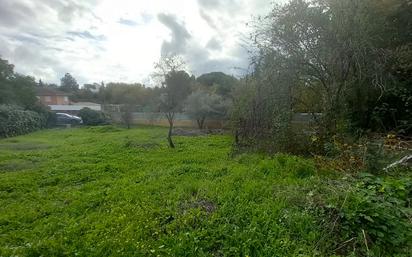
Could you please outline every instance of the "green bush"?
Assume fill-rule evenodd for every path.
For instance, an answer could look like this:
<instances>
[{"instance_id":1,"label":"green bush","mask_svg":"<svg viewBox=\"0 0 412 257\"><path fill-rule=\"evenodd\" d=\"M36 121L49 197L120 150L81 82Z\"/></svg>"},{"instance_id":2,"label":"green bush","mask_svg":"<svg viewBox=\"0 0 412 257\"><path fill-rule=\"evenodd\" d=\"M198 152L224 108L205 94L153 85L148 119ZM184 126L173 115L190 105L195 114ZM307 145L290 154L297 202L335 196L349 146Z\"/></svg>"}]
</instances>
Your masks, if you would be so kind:
<instances>
[{"instance_id":1,"label":"green bush","mask_svg":"<svg viewBox=\"0 0 412 257\"><path fill-rule=\"evenodd\" d=\"M101 125L108 124L109 122L109 120L104 113L100 111L96 111L86 107L80 110L79 115L82 119L83 120L83 124L88 125Z\"/></svg>"},{"instance_id":2,"label":"green bush","mask_svg":"<svg viewBox=\"0 0 412 257\"><path fill-rule=\"evenodd\" d=\"M410 249L412 240L412 226L409 216L411 212L410 201L412 194L412 180L403 177L402 179L377 177L369 174L362 174L359 182L355 187L353 192L349 194L345 205L339 214L341 218L341 227L340 232L345 240L355 239L347 246L359 255L364 254L368 254L372 256L395 256L395 254L402 254L403 249Z\"/></svg>"},{"instance_id":3,"label":"green bush","mask_svg":"<svg viewBox=\"0 0 412 257\"><path fill-rule=\"evenodd\" d=\"M36 112L44 117L46 121L46 127L50 128L55 126L57 121L57 117L55 112L51 111L51 110L48 106L44 105L39 102L38 102L33 106L32 105L31 110Z\"/></svg>"},{"instance_id":4,"label":"green bush","mask_svg":"<svg viewBox=\"0 0 412 257\"><path fill-rule=\"evenodd\" d=\"M23 110L16 106L0 105L0 137L10 137L28 133L38 130L45 127L47 122L46 117L36 112L32 111Z\"/></svg>"}]
</instances>

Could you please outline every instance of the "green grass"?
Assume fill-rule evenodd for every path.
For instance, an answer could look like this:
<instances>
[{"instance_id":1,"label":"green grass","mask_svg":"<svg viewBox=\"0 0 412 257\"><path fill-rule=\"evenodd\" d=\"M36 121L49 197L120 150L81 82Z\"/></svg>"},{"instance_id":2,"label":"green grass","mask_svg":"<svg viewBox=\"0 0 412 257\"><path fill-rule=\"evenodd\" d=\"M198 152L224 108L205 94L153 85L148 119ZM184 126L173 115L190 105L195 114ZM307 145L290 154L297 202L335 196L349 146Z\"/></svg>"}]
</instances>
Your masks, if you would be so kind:
<instances>
[{"instance_id":1,"label":"green grass","mask_svg":"<svg viewBox=\"0 0 412 257\"><path fill-rule=\"evenodd\" d=\"M341 242L335 240L333 223L336 214L326 212L328 203L342 203L347 185L343 183L336 184L343 176L330 172L319 172L312 161L284 155L279 155L271 158L255 154L231 155L232 139L228 136L175 137L176 149L167 148L166 129L151 127L127 130L109 126L105 127L48 130L14 138L0 140L0 256L331 256Z\"/></svg>"}]
</instances>

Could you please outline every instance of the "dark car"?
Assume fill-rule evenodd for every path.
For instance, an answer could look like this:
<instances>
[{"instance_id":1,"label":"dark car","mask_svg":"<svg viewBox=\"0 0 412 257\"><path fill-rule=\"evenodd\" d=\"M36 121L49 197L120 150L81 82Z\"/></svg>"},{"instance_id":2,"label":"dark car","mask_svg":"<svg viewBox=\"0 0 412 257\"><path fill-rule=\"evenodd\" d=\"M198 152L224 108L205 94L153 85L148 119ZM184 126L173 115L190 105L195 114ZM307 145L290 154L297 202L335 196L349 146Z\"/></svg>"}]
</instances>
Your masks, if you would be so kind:
<instances>
[{"instance_id":1,"label":"dark car","mask_svg":"<svg viewBox=\"0 0 412 257\"><path fill-rule=\"evenodd\" d=\"M72 115L65 113L56 113L56 124L59 125L78 125L83 123L82 119L80 117L73 115Z\"/></svg>"}]
</instances>

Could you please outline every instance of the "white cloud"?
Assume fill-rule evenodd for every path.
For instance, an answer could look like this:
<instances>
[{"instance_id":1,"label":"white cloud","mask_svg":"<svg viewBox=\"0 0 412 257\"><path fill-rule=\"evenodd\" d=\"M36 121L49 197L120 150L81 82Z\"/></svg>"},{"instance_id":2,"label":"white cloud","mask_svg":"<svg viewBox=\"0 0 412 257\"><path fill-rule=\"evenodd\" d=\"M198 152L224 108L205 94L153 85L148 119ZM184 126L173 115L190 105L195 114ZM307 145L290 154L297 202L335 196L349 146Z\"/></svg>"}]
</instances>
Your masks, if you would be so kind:
<instances>
[{"instance_id":1,"label":"white cloud","mask_svg":"<svg viewBox=\"0 0 412 257\"><path fill-rule=\"evenodd\" d=\"M124 0L115 1L106 0L3 0L0 3L0 56L15 64L18 72L31 75L44 81L58 83L60 78L68 71L82 83L108 81L142 82L151 74L154 62L158 61L162 51L169 51L176 49L184 56L191 70L197 75L201 73L219 70L234 74L238 72L232 67L247 66L247 55L241 49L240 45L242 33L247 34L245 23L251 20L252 15L265 14L270 8L270 0L156 0L146 1Z\"/></svg>"}]
</instances>

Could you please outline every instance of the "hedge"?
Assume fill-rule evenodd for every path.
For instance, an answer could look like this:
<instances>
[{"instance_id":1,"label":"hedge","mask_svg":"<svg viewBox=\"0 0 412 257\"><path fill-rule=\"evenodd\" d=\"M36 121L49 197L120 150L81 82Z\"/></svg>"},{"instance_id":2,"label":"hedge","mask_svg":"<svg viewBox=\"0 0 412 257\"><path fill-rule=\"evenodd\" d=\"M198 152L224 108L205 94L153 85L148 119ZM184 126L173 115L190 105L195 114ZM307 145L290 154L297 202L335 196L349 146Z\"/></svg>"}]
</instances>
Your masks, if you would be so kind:
<instances>
[{"instance_id":1,"label":"hedge","mask_svg":"<svg viewBox=\"0 0 412 257\"><path fill-rule=\"evenodd\" d=\"M83 120L83 124L88 125L102 125L109 124L110 122L108 118L103 112L90 109L90 108L85 107L80 110L78 114L82 119Z\"/></svg>"},{"instance_id":2,"label":"hedge","mask_svg":"<svg viewBox=\"0 0 412 257\"><path fill-rule=\"evenodd\" d=\"M0 105L0 137L10 137L29 133L40 129L45 127L47 123L47 118L39 113L32 111L23 110L16 106Z\"/></svg>"}]
</instances>

